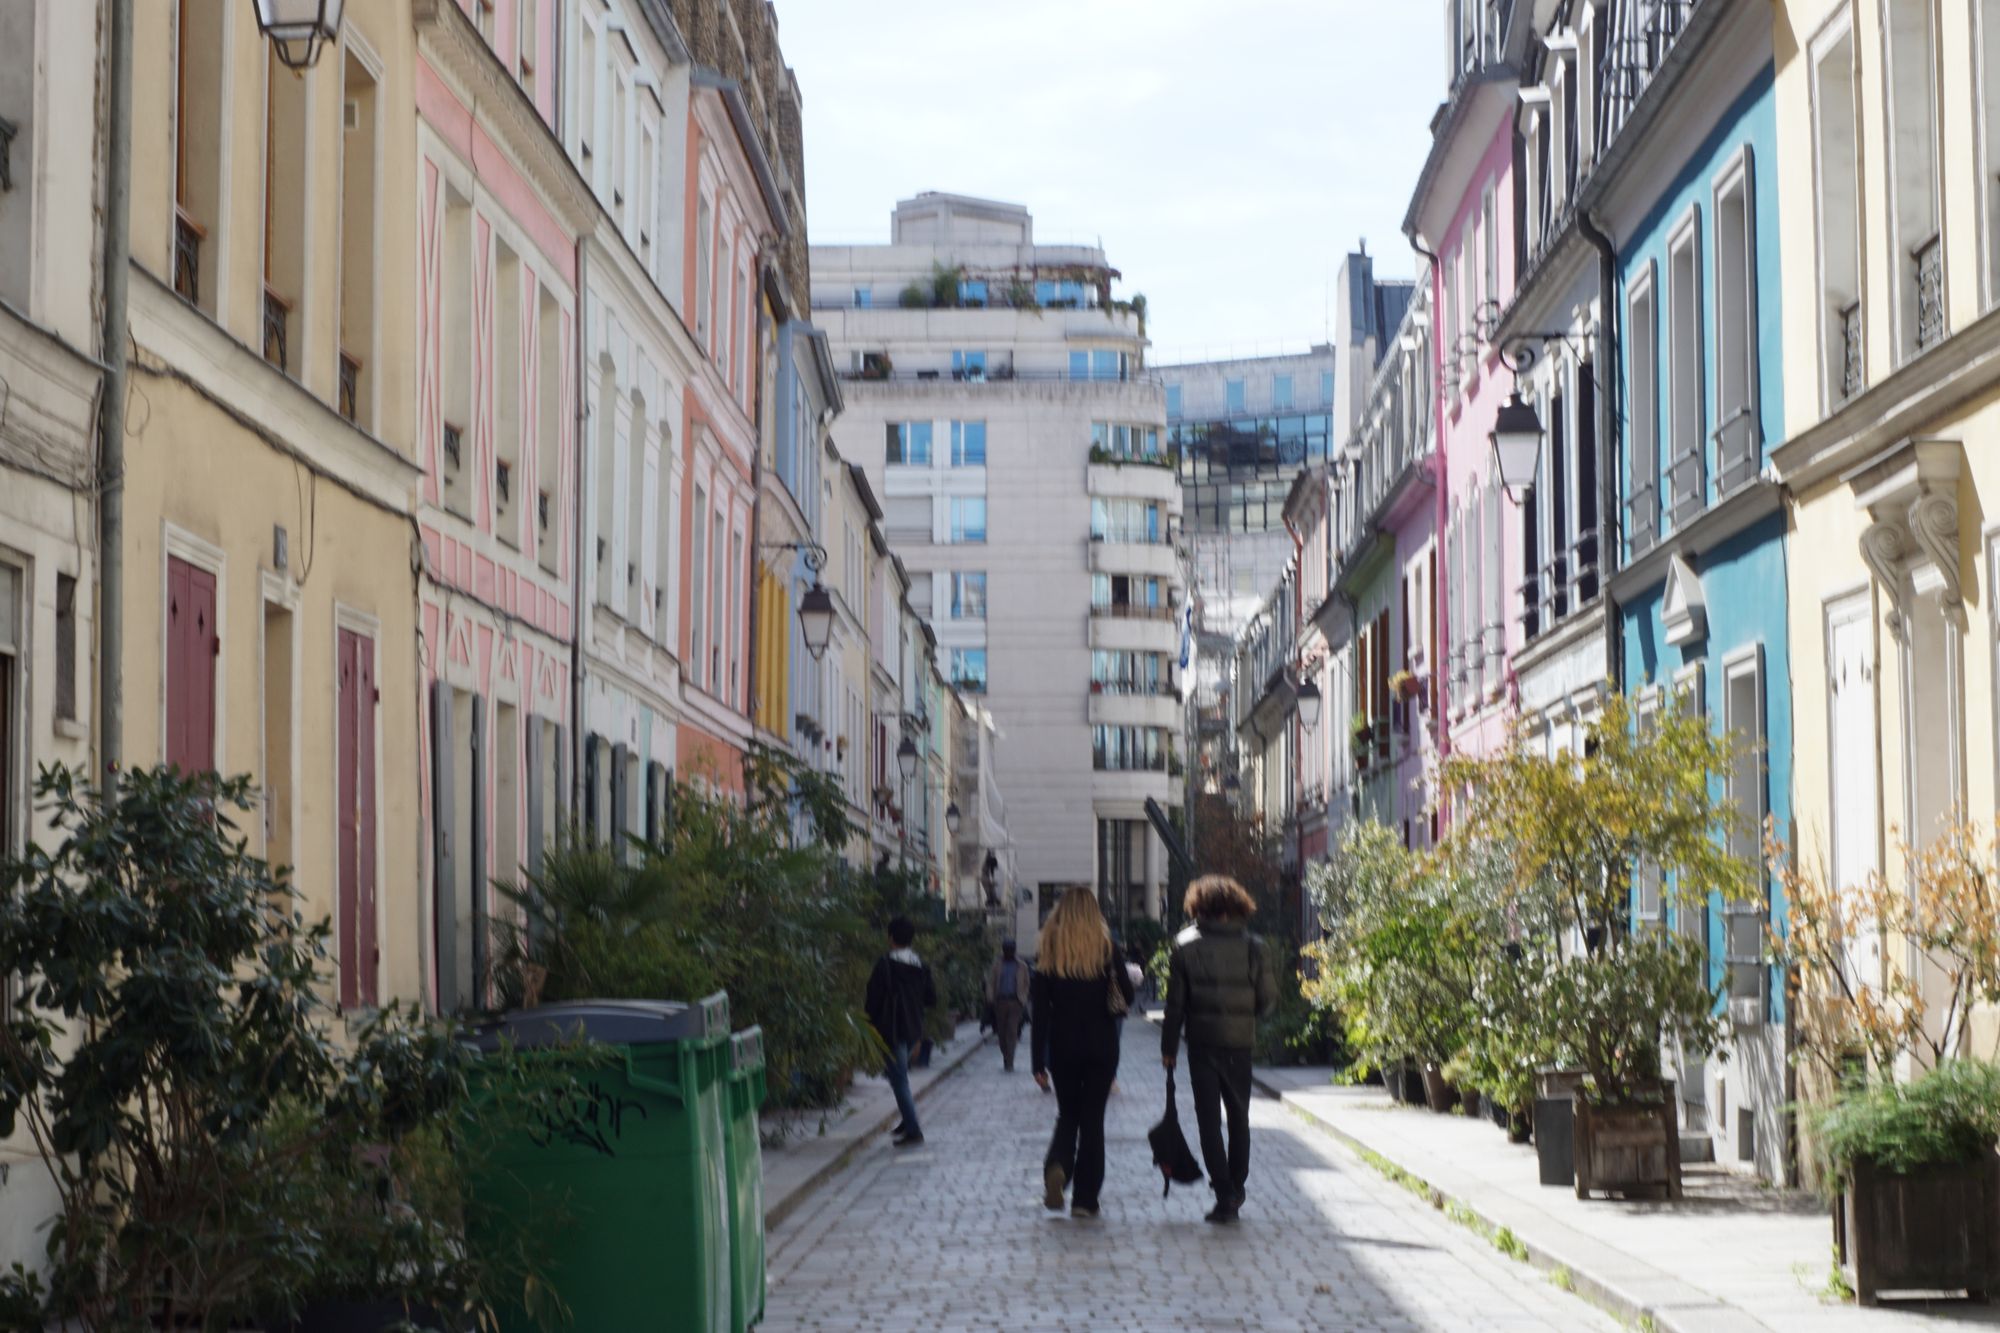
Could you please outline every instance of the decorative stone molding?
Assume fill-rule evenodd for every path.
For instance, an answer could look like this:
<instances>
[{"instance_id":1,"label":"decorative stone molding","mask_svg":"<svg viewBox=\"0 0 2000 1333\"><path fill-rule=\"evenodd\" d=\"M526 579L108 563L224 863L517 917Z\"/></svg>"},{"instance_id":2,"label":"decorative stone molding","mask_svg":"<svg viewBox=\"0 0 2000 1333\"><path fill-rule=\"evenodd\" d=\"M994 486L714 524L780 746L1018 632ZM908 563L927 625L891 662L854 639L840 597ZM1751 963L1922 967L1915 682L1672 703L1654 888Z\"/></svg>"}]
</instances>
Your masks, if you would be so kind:
<instances>
[{"instance_id":1,"label":"decorative stone molding","mask_svg":"<svg viewBox=\"0 0 2000 1333\"><path fill-rule=\"evenodd\" d=\"M1943 615L1963 631L1966 624L1960 575L1960 538L1956 488L1963 465L1963 447L1959 441L1907 439L1851 470L1844 478L1855 494L1857 506L1872 520L1860 539L1861 555L1890 600L1889 629L1902 642L1916 599L1936 594Z\"/></svg>"},{"instance_id":2,"label":"decorative stone molding","mask_svg":"<svg viewBox=\"0 0 2000 1333\"><path fill-rule=\"evenodd\" d=\"M1707 631L1704 589L1699 578L1683 556L1676 554L1670 558L1662 601L1661 619L1668 644L1678 646L1704 639Z\"/></svg>"}]
</instances>

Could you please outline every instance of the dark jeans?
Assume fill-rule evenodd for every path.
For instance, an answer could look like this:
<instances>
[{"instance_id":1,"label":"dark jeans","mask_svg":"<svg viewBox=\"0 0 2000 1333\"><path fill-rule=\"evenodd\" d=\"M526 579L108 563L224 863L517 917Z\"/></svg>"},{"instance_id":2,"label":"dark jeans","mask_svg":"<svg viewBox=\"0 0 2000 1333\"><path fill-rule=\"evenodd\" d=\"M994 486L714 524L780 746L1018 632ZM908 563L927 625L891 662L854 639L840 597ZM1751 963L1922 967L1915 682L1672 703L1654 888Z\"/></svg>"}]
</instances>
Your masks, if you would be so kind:
<instances>
[{"instance_id":1,"label":"dark jeans","mask_svg":"<svg viewBox=\"0 0 2000 1333\"><path fill-rule=\"evenodd\" d=\"M1248 1110L1251 1091L1252 1054L1248 1049L1188 1047L1188 1072L1204 1163L1218 1200L1242 1200L1247 1179L1250 1152ZM1222 1126L1226 1114L1228 1139L1225 1145Z\"/></svg>"},{"instance_id":2,"label":"dark jeans","mask_svg":"<svg viewBox=\"0 0 2000 1333\"><path fill-rule=\"evenodd\" d=\"M1104 1063L1052 1063L1049 1070L1058 1102L1058 1119L1045 1162L1060 1165L1072 1186L1072 1207L1096 1208L1105 1172L1105 1109L1117 1068L1116 1060Z\"/></svg>"},{"instance_id":3,"label":"dark jeans","mask_svg":"<svg viewBox=\"0 0 2000 1333\"><path fill-rule=\"evenodd\" d=\"M1012 1071L1025 1010L1020 1000L1011 996L997 1000L993 1006L996 1031L1003 1060L1003 1069Z\"/></svg>"},{"instance_id":4,"label":"dark jeans","mask_svg":"<svg viewBox=\"0 0 2000 1333\"><path fill-rule=\"evenodd\" d=\"M892 1089L902 1120L902 1128L906 1133L920 1134L921 1130L909 1080L910 1046L904 1042L890 1045L884 1077Z\"/></svg>"}]
</instances>

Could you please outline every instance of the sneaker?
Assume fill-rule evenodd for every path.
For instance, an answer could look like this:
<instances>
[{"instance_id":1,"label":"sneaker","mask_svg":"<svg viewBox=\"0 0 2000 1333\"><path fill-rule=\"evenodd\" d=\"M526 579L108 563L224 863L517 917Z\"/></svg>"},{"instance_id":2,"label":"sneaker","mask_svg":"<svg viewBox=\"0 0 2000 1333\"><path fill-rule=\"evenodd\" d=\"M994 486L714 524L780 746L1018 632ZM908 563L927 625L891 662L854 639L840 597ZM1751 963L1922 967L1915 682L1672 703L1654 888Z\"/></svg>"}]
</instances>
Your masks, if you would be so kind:
<instances>
[{"instance_id":1,"label":"sneaker","mask_svg":"<svg viewBox=\"0 0 2000 1333\"><path fill-rule=\"evenodd\" d=\"M892 1140L895 1147L906 1147L921 1145L924 1141L924 1137L921 1131L898 1133Z\"/></svg>"},{"instance_id":2,"label":"sneaker","mask_svg":"<svg viewBox=\"0 0 2000 1333\"><path fill-rule=\"evenodd\" d=\"M1071 1205L1070 1214L1073 1219L1084 1220L1093 1220L1099 1218L1099 1211L1096 1207L1076 1205Z\"/></svg>"},{"instance_id":3,"label":"sneaker","mask_svg":"<svg viewBox=\"0 0 2000 1333\"><path fill-rule=\"evenodd\" d=\"M1066 1174L1061 1166L1054 1163L1045 1165L1044 1178L1045 1193L1043 1203L1046 1210L1058 1212L1064 1208L1064 1191L1067 1185Z\"/></svg>"},{"instance_id":4,"label":"sneaker","mask_svg":"<svg viewBox=\"0 0 2000 1333\"><path fill-rule=\"evenodd\" d=\"M1219 1200L1215 1206L1204 1218L1206 1222L1216 1224L1235 1224L1239 1219L1239 1204L1234 1199L1226 1201Z\"/></svg>"}]
</instances>

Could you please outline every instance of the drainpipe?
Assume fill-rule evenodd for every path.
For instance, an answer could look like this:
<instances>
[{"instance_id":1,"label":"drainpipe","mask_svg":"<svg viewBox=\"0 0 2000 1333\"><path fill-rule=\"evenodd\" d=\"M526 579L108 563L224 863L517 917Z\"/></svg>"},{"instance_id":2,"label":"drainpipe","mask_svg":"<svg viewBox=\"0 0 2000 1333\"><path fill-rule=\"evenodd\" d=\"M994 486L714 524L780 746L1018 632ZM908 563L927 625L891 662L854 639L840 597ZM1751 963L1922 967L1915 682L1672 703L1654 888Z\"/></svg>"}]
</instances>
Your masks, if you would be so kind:
<instances>
[{"instance_id":1,"label":"drainpipe","mask_svg":"<svg viewBox=\"0 0 2000 1333\"><path fill-rule=\"evenodd\" d=\"M1440 308L1434 284L1431 291L1432 327L1436 335L1431 341L1431 378L1434 388L1431 404L1435 467L1437 478L1434 529L1440 568L1445 567L1442 548L1448 529L1449 453L1443 446L1442 385L1438 370L1443 332L1435 315ZM1445 694L1445 675L1438 661L1426 661L1434 683L1432 711L1433 741L1440 761L1451 754L1451 737L1443 719L1448 716L1449 701ZM1426 260L1426 283L1435 284L1441 271L1440 256L1426 247L1420 233L1413 229L1405 233L1412 248ZM1440 638L1448 642L1452 632L1448 599L1438 599L1436 622L1441 626ZM1442 643L1431 644L1432 654L1442 651ZM1430 595L1440 598L1434 580Z\"/></svg>"},{"instance_id":2,"label":"drainpipe","mask_svg":"<svg viewBox=\"0 0 2000 1333\"><path fill-rule=\"evenodd\" d=\"M751 526L748 555L751 561L747 591L749 599L745 620L748 638L745 648L745 697L754 745L756 724L755 709L763 702L755 693L760 660L758 644L761 625L759 584L764 567L761 556L763 499L762 494L763 458L762 417L766 393L761 391L754 395L752 412L753 440L751 477L752 499ZM774 322L760 307L757 320L759 364L751 368L753 374L761 374L761 352ZM768 390L775 396L776 385ZM773 728L773 735L779 735L778 728Z\"/></svg>"},{"instance_id":3,"label":"drainpipe","mask_svg":"<svg viewBox=\"0 0 2000 1333\"><path fill-rule=\"evenodd\" d=\"M1611 575L1622 552L1621 525L1617 519L1616 451L1612 448L1613 432L1620 417L1618 401L1621 377L1617 373L1618 313L1615 245L1586 209L1577 210L1579 232L1598 253L1601 304L1599 362L1603 372L1596 393L1599 511L1599 581L1606 619L1606 669L1613 688L1623 690L1623 638L1619 609L1609 590Z\"/></svg>"},{"instance_id":4,"label":"drainpipe","mask_svg":"<svg viewBox=\"0 0 2000 1333\"><path fill-rule=\"evenodd\" d=\"M585 692L586 662L582 644L589 611L586 599L585 559L584 490L589 478L582 461L589 456L589 383L585 350L588 330L586 237L579 236L575 243L576 267L576 335L574 341L575 379L577 394L575 414L577 441L577 488L573 545L573 614L571 651L570 752L569 816L573 824L583 811Z\"/></svg>"},{"instance_id":5,"label":"drainpipe","mask_svg":"<svg viewBox=\"0 0 2000 1333\"><path fill-rule=\"evenodd\" d=\"M122 756L123 554L122 550L130 243L130 181L132 150L132 0L110 0L109 67L108 150L103 251L104 297L101 340L105 372L99 408L98 486L99 640L98 701L99 789L107 799L113 794Z\"/></svg>"}]
</instances>

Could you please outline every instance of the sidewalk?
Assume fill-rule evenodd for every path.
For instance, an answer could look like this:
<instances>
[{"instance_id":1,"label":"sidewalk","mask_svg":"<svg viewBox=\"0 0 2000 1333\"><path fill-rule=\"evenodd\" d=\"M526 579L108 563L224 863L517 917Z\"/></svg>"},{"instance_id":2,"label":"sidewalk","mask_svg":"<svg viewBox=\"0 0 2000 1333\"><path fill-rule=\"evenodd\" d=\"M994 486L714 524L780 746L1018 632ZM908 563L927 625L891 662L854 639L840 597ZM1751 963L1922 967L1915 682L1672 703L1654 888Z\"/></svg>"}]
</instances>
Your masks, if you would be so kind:
<instances>
[{"instance_id":1,"label":"sidewalk","mask_svg":"<svg viewBox=\"0 0 2000 1333\"><path fill-rule=\"evenodd\" d=\"M1578 1293L1640 1327L1693 1333L1830 1330L1846 1333L1891 1333L1941 1325L2000 1327L2000 1307L1955 1301L1915 1302L1866 1309L1821 1299L1832 1264L1832 1235L1827 1208L1812 1196L1770 1189L1751 1177L1714 1166L1692 1165L1684 1169L1685 1198L1676 1202L1578 1201L1571 1190L1539 1186L1534 1147L1513 1144L1489 1121L1393 1105L1381 1088L1334 1086L1325 1069L1258 1069L1256 1085L1298 1115L1353 1148L1415 1176L1436 1205L1496 1236L1502 1227L1525 1247L1529 1263L1554 1275L1566 1272Z\"/></svg>"},{"instance_id":2,"label":"sidewalk","mask_svg":"<svg viewBox=\"0 0 2000 1333\"><path fill-rule=\"evenodd\" d=\"M899 1116L888 1083L878 1075L857 1076L842 1105L822 1113L808 1113L798 1118L791 1137L776 1147L769 1142L781 1122L779 1115L767 1113L761 1120L766 1142L762 1152L762 1164L766 1230L774 1229L817 1188L840 1171L866 1143L889 1132ZM935 1047L930 1068L911 1071L912 1092L921 1104L935 1085L975 1054L990 1047L993 1034L981 1034L973 1021L959 1024L949 1044Z\"/></svg>"}]
</instances>

